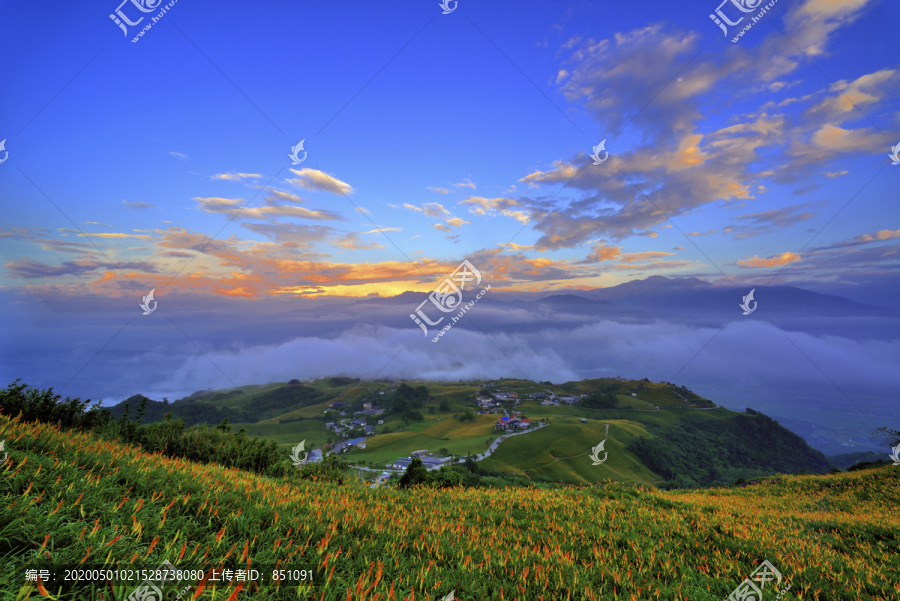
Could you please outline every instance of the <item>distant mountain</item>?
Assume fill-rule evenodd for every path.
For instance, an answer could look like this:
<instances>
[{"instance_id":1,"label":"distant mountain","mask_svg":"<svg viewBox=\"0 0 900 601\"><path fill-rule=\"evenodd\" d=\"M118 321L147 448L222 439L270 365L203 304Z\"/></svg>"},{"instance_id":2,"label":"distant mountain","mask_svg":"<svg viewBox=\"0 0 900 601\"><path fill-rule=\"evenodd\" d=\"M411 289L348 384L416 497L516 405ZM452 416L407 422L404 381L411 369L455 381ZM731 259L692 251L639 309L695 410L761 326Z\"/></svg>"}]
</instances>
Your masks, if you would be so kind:
<instances>
[{"instance_id":1,"label":"distant mountain","mask_svg":"<svg viewBox=\"0 0 900 601\"><path fill-rule=\"evenodd\" d=\"M634 280L615 286L587 291L582 294L586 297L601 300L609 300L613 301L638 296L650 296L664 294L670 294L674 292L695 291L699 289L712 288L711 284L697 278L670 279L664 276L654 275L642 280Z\"/></svg>"},{"instance_id":2,"label":"distant mountain","mask_svg":"<svg viewBox=\"0 0 900 601\"><path fill-rule=\"evenodd\" d=\"M476 310L455 326L462 329L477 329L483 332L525 333L572 323L571 315L576 315L585 322L607 320L625 323L650 323L660 320L706 327L719 327L738 317L743 318L739 304L751 288L714 285L697 278L669 278L662 276L651 276L611 287L591 290L572 290L549 294L519 293L497 289L479 300ZM820 293L793 286L756 286L753 291L757 309L747 320L773 320L779 328L819 335L829 334L855 338L882 338L895 336L900 329L900 322L891 310L857 302L840 296ZM400 328L415 327L409 316L421 306L425 314L436 320L452 315L454 311L442 312L428 301L428 293L406 292L392 297L370 297L332 306L319 306L314 313L298 314L297 321L305 320L304 329L308 334L324 333L358 320L360 312L365 313L367 322ZM463 301L471 300L472 294L468 292Z\"/></svg>"},{"instance_id":3,"label":"distant mountain","mask_svg":"<svg viewBox=\"0 0 900 601\"><path fill-rule=\"evenodd\" d=\"M545 297L533 302L540 304L550 305L565 306L577 305L584 306L596 306L600 305L613 306L613 303L608 300L598 300L587 298L573 294L561 294L559 295L553 295Z\"/></svg>"},{"instance_id":4,"label":"distant mountain","mask_svg":"<svg viewBox=\"0 0 900 601\"><path fill-rule=\"evenodd\" d=\"M697 278L670 278L656 275L610 287L590 290L563 292L534 299L499 292L484 297L479 304L500 307L506 306L524 309L531 307L554 307L585 310L612 311L618 315L631 314L636 317L647 317L649 311L657 317L680 316L728 318L739 312L739 305L745 295L752 289L760 313L771 316L816 317L830 316L889 317L894 313L886 308L861 303L836 295L820 293L792 286L730 286L714 285ZM397 296L384 298L368 298L354 303L359 306L392 308L403 305L413 310L429 295L417 292L406 292Z\"/></svg>"},{"instance_id":5,"label":"distant mountain","mask_svg":"<svg viewBox=\"0 0 900 601\"><path fill-rule=\"evenodd\" d=\"M887 309L857 302L840 296L820 293L792 286L750 286L740 287L712 285L696 278L682 279L671 279L661 276L653 276L643 280L636 280L612 287L579 293L582 297L598 300L612 300L620 309L637 310L655 313L659 317L686 318L707 322L729 319L742 314L739 306L744 296L753 289L757 309L755 318L766 317L784 319L778 323L786 328L827 330L838 333L860 332L864 329L875 332L886 329L875 320L894 318L894 313ZM841 318L868 319L868 323L859 321L839 323L823 322L821 318ZM837 331L841 328L848 331Z\"/></svg>"}]
</instances>

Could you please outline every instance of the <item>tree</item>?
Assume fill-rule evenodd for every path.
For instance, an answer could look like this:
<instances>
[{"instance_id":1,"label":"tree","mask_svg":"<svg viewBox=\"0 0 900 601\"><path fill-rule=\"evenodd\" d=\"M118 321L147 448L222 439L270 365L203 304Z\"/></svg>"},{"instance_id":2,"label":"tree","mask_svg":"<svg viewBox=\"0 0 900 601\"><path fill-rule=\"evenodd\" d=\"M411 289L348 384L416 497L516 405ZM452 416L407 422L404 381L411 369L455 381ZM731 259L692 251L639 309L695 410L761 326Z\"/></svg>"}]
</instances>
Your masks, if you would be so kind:
<instances>
[{"instance_id":1,"label":"tree","mask_svg":"<svg viewBox=\"0 0 900 601\"><path fill-rule=\"evenodd\" d=\"M449 412L451 409L449 404L447 400L445 399L443 400L442 400L439 407L440 411L445 412Z\"/></svg>"},{"instance_id":2,"label":"tree","mask_svg":"<svg viewBox=\"0 0 900 601\"><path fill-rule=\"evenodd\" d=\"M398 486L402 488L406 488L420 484L427 483L429 479L429 475L425 466L419 457L414 457L400 480Z\"/></svg>"},{"instance_id":3,"label":"tree","mask_svg":"<svg viewBox=\"0 0 900 601\"><path fill-rule=\"evenodd\" d=\"M618 402L618 401L615 395L611 393L594 393L582 400L581 404L586 407L601 409L606 409L615 408Z\"/></svg>"},{"instance_id":4,"label":"tree","mask_svg":"<svg viewBox=\"0 0 900 601\"><path fill-rule=\"evenodd\" d=\"M475 417L473 413L472 412L467 410L467 411L463 413L460 417L460 421L463 422L470 421L474 421Z\"/></svg>"},{"instance_id":5,"label":"tree","mask_svg":"<svg viewBox=\"0 0 900 601\"><path fill-rule=\"evenodd\" d=\"M876 430L879 434L879 436L885 439L888 445L892 448L900 444L900 430L893 430L886 427L881 427Z\"/></svg>"}]
</instances>

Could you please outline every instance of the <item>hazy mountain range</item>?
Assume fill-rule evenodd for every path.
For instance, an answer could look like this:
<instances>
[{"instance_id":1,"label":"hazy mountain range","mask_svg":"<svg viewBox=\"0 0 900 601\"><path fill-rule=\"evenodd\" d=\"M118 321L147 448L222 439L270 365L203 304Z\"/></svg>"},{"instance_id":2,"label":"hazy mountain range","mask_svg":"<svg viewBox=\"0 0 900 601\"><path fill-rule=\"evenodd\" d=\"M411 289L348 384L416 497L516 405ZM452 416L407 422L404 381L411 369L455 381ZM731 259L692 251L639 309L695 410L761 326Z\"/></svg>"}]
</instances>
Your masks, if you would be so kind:
<instances>
[{"instance_id":1,"label":"hazy mountain range","mask_svg":"<svg viewBox=\"0 0 900 601\"><path fill-rule=\"evenodd\" d=\"M547 294L503 292L493 287L437 342L431 342L447 319L425 335L410 317L429 294L411 291L392 297L341 298L209 299L174 292L158 297L160 307L148 317L119 297L89 304L70 298L38 305L8 294L1 304L8 321L1 375L75 396L118 402L138 391L154 398L179 398L198 390L326 375L444 380L509 377L558 382L609 376L676 382L732 409L753 407L781 420L812 441L818 437L835 444L862 444L873 428L897 423L896 389L900 388L900 322L891 310L793 286L757 286L754 291L756 310L746 317L739 306L750 289L713 285L697 279L672 279L656 276L608 288ZM469 303L475 291L465 290L464 301ZM441 313L426 305L432 320Z\"/></svg>"}]
</instances>

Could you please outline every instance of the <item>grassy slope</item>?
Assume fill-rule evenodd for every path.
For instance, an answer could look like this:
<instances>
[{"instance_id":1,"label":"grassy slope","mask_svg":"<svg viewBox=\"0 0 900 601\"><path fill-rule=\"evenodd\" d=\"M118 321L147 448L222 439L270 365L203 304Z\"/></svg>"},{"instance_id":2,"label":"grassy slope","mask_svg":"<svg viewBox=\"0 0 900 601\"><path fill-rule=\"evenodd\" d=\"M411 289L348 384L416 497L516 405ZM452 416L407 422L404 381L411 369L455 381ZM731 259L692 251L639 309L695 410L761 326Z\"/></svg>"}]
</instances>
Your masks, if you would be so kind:
<instances>
[{"instance_id":1,"label":"grassy slope","mask_svg":"<svg viewBox=\"0 0 900 601\"><path fill-rule=\"evenodd\" d=\"M447 448L451 453L461 455L474 454L484 451L488 445L488 439L498 437L492 430L498 416L486 415L476 415L473 422L460 422L449 417L440 418L440 413L435 416L428 416L435 421L421 424L424 428L413 427L404 431L383 435L374 436L367 441L367 448L363 450L355 450L347 454L351 462L361 459L371 463L383 463L392 462L398 458L407 455L412 451L423 449L436 451L441 448Z\"/></svg>"},{"instance_id":2,"label":"grassy slope","mask_svg":"<svg viewBox=\"0 0 900 601\"><path fill-rule=\"evenodd\" d=\"M551 420L551 425L537 431L508 439L501 444L493 455L481 462L486 470L523 473L530 477L540 476L559 481L589 484L608 479L641 484L652 484L660 479L642 465L637 459L624 451L624 447L633 436L648 436L642 425L623 420L591 421L587 424L567 423L561 419ZM597 467L589 457L590 450L605 438L605 424L610 424L609 437L605 445L607 460Z\"/></svg>"},{"instance_id":3,"label":"grassy slope","mask_svg":"<svg viewBox=\"0 0 900 601\"><path fill-rule=\"evenodd\" d=\"M502 380L495 383L494 389L518 392L522 401L518 409L532 419L551 418L553 427L505 440L493 456L485 460L486 469L511 473L516 471L570 483L586 484L608 479L645 484L659 483L661 479L623 449L633 436L649 436L643 424L672 425L684 412L685 403L667 384L622 380L586 380L573 383L571 390L523 380ZM477 415L474 422L463 423L449 418L450 414L477 409L471 400L479 390L478 385L417 380L406 382L411 386L426 385L432 398L429 404L433 409L444 399L451 404L451 412L424 413L426 422L404 426L398 416L382 416L386 423L376 427L376 435L367 439L367 449L352 449L346 454L349 461L379 466L389 464L415 450L437 451L443 448L456 455L481 454L498 434L492 430L498 415ZM334 386L329 377L304 384L324 393L329 400L253 424L235 423L234 428L246 428L249 434L273 439L285 450L305 440L307 449L319 448L334 434L324 430L324 411L332 401L352 402L370 394L378 404L378 392L392 389L388 383L365 382ZM589 393L611 384L617 386L620 409L599 410L567 405L543 406L536 400L526 400L527 394L548 389L562 395ZM619 428L612 430L606 449L611 454L603 466L593 466L586 453L604 437L594 420L618 420ZM243 386L239 389L248 394L232 396L226 391L214 391L217 404L233 407L287 384L273 383L260 387ZM716 409L698 412L709 420L735 415L728 410ZM280 424L282 419L297 419L304 420ZM579 417L591 420L588 425L580 424ZM551 453L549 449L557 447L565 452ZM380 434L387 426L393 433ZM637 397L630 396L632 390L637 391Z\"/></svg>"},{"instance_id":4,"label":"grassy slope","mask_svg":"<svg viewBox=\"0 0 900 601\"><path fill-rule=\"evenodd\" d=\"M782 477L772 484L737 489L673 492L611 486L549 490L411 490L275 480L238 471L146 455L129 447L43 425L23 424L0 415L0 436L11 458L0 467L0 555L16 563L0 571L0 587L5 599L41 599L34 584L24 584L22 561L35 558L75 565L83 559L108 566L146 559L149 568L167 559L181 569L206 569L218 565L266 567L278 562L315 569L321 587L313 594L264 584L262 590L240 590L233 599L399 600L404 598L439 599L455 588L457 600L546 599L721 601L766 557L792 587L788 598L829 601L886 601L900 596L900 519L895 502L900 496L900 469L892 467L828 476ZM59 597L59 601L120 601L135 584L110 583ZM199 598L225 600L233 590L218 584L214 598L208 585ZM609 433L624 431L629 427L616 423Z\"/></svg>"},{"instance_id":5,"label":"grassy slope","mask_svg":"<svg viewBox=\"0 0 900 601\"><path fill-rule=\"evenodd\" d=\"M599 410L567 405L545 406L534 400L524 400L517 409L532 419L550 418L554 425L542 431L511 438L501 444L496 453L485 461L486 469L511 473L515 470L564 482L585 484L610 479L647 484L661 480L621 448L635 435L649 436L641 423L672 425L681 414L665 409L659 410L639 398L621 395L622 410ZM367 449L348 451L347 459L372 465L387 464L416 450L423 449L434 451L444 448L455 454L465 455L483 452L498 434L492 428L499 415L476 415L475 422L461 422L451 419L447 413L426 414L426 421L404 427L399 418L386 416L386 425L395 431L390 434L378 434L367 439ZM255 424L234 424L247 429L250 434L271 438L287 449L305 439L307 449L321 446L331 434L318 429L325 423L321 417L325 403L294 411L281 417L302 416L312 420L279 424L278 418ZM629 424L619 435L613 430L606 450L617 448L602 467L593 466L585 453L604 438L599 426L582 424L577 420L582 417L591 420L617 420L621 425ZM428 385L436 405L442 397L467 398L476 392L472 387L416 381L409 385ZM718 419L735 415L724 408L701 412L706 419ZM581 458L555 459L548 449L557 442L568 450L554 455L561 458L581 454ZM337 398L344 399L357 394L360 388L351 388ZM454 404L451 409L457 412L475 408L464 404ZM513 386L502 386L503 390L514 390ZM685 406L679 399L677 407ZM574 423L565 425L566 418ZM564 435L553 434L564 430ZM378 432L385 426L376 426Z\"/></svg>"}]
</instances>

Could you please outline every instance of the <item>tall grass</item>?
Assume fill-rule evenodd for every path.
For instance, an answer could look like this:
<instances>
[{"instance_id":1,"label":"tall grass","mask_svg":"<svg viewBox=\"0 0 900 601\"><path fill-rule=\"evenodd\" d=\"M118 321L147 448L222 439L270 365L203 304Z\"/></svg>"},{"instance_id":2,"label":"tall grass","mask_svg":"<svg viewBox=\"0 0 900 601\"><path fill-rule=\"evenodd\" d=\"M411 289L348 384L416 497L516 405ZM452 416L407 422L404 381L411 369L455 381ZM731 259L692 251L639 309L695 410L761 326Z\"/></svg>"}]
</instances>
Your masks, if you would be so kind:
<instances>
[{"instance_id":1,"label":"tall grass","mask_svg":"<svg viewBox=\"0 0 900 601\"><path fill-rule=\"evenodd\" d=\"M110 441L96 434L0 414L0 436L10 457L0 466L0 589L7 599L57 599L61 601L121 601L138 583L110 582L46 586L25 582L23 568L50 564L156 567L165 559L182 569L255 568L267 573L277 566L311 569L314 585L265 580L230 584L201 579L188 582L190 598L222 600L413 601L442 599L453 589L457 600L722 601L763 559L769 559L791 587L787 598L822 601L885 601L900 597L900 468L892 467L823 476L786 476L769 485L698 491L665 491L616 485L559 489L370 488L351 480L342 485L323 478L276 477L144 451L141 446ZM229 434L226 423L221 430L207 429L208 437ZM170 432L170 442L181 439L181 433Z\"/></svg>"}]
</instances>

